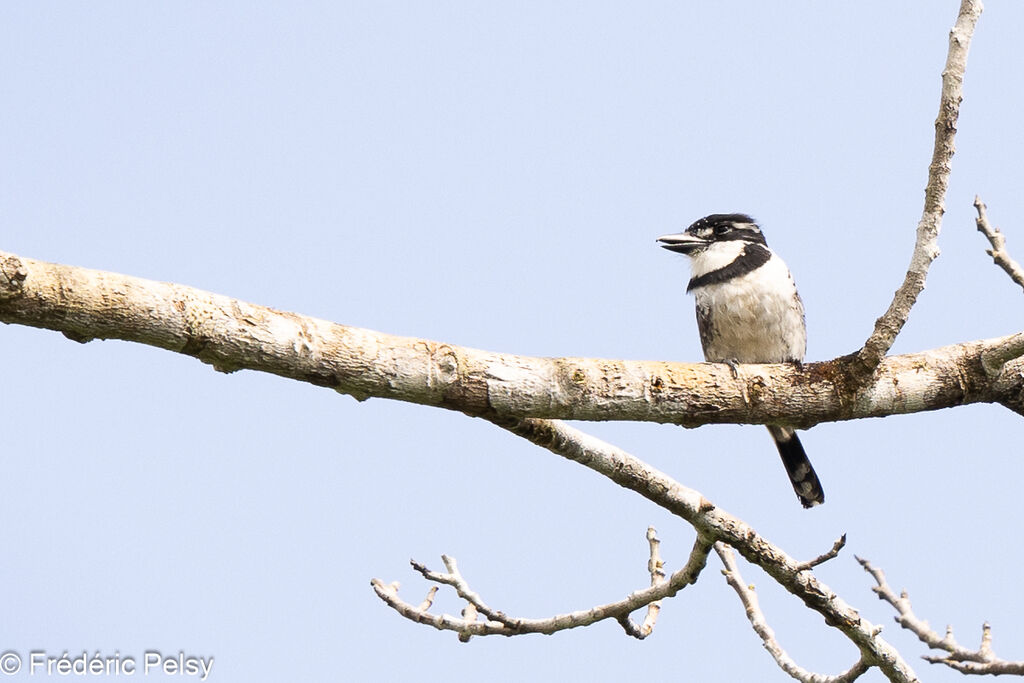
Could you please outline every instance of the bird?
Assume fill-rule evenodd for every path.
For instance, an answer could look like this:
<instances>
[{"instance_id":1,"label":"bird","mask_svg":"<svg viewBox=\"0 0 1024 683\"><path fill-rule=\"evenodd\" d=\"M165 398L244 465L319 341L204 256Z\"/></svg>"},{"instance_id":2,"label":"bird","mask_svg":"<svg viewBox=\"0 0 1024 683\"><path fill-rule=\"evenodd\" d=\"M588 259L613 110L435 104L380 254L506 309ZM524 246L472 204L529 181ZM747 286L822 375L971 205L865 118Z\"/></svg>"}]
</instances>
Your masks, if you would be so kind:
<instances>
[{"instance_id":1,"label":"bird","mask_svg":"<svg viewBox=\"0 0 1024 683\"><path fill-rule=\"evenodd\" d=\"M692 269L686 292L694 295L698 328L706 362L726 362L738 378L737 363L802 363L806 349L806 328L803 304L789 270L781 258L769 248L759 225L751 216L741 213L710 214L696 221L682 233L665 235L656 240L664 249L689 256ZM793 488L802 506L808 508L824 503L824 493L820 482L794 429L783 425L768 425Z\"/></svg>"}]
</instances>

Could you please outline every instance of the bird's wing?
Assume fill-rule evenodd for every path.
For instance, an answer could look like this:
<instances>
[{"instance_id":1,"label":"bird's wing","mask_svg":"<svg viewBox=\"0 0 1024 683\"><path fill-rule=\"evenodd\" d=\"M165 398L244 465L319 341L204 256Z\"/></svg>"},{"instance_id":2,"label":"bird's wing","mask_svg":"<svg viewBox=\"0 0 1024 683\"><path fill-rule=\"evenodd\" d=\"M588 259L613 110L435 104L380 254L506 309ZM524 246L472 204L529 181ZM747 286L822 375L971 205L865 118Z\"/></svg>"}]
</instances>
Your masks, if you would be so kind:
<instances>
[{"instance_id":1,"label":"bird's wing","mask_svg":"<svg viewBox=\"0 0 1024 683\"><path fill-rule=\"evenodd\" d=\"M707 352L712 340L713 328L713 313L710 307L697 305L696 310L697 324L703 351L706 359L707 357Z\"/></svg>"}]
</instances>

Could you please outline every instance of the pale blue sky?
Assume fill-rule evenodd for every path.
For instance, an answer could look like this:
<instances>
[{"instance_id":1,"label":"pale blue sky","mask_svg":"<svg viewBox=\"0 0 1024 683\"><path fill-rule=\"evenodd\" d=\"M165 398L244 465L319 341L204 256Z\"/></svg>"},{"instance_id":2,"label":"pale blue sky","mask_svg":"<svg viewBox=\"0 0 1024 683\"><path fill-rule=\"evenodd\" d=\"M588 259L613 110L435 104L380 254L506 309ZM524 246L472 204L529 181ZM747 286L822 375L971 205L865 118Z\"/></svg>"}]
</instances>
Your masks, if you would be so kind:
<instances>
[{"instance_id":1,"label":"pale blue sky","mask_svg":"<svg viewBox=\"0 0 1024 683\"><path fill-rule=\"evenodd\" d=\"M653 239L715 211L751 212L794 272L807 308L810 360L829 358L858 348L903 277L921 208L947 38L959 3L945 2L503 3L47 3L0 3L0 249L30 257L177 282L338 322L510 353L685 360L701 359L684 259L658 248ZM447 552L490 603L516 615L543 616L614 600L647 583L645 528L658 527L669 571L679 567L692 543L692 530L638 496L476 419L380 399L361 403L320 388L255 373L220 374L188 357L118 342L74 343L55 333L7 325L0 330L5 383L0 582L6 589L0 650L141 655L148 649L216 657L211 681L686 679L691 681L788 680L765 653L713 559L700 581L666 604L654 636L637 643L612 622L549 637L475 639L469 644L400 618L376 600L369 579L402 580L402 595L417 602L428 588L406 565L410 556L439 568ZM927 681L963 680L917 659L926 650L897 628L852 554L875 560L936 628L953 623L962 642L976 646L982 621L992 621L997 654L1024 660L1019 578L1023 422L999 406L976 406L937 413L819 426L803 437L829 497L823 509L801 510L762 428L722 426L693 430L645 424L582 425L697 489L799 558L817 555L847 531L849 548L818 575L889 637ZM940 257L896 353L1020 331L1022 294L986 257L970 202L980 192L1019 259L1024 259L1019 38L1024 6L993 0L982 17L971 52ZM835 674L855 661L854 648L754 568L742 565L784 647L806 668ZM457 614L460 603L443 593L437 608Z\"/></svg>"}]
</instances>

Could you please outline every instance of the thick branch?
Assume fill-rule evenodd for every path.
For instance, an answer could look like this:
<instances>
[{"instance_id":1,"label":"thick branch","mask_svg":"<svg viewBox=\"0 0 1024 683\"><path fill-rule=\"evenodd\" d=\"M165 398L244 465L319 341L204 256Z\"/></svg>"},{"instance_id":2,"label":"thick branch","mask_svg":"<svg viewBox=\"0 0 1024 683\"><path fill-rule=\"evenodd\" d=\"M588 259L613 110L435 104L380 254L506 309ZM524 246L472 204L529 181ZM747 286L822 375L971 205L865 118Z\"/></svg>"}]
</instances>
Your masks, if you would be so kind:
<instances>
[{"instance_id":1,"label":"thick branch","mask_svg":"<svg viewBox=\"0 0 1024 683\"><path fill-rule=\"evenodd\" d=\"M781 423L804 428L820 422L932 410L976 402L1023 402L1024 382L1020 373L1002 374L1002 365L1024 356L1024 333L884 359L871 383L858 385L851 358L804 365L744 365L737 380L726 365L568 358L536 358L482 351L421 339L394 336L276 310L183 286L75 267L45 263L0 252L0 321L58 330L77 342L107 337L137 342L193 356L225 372L243 369L263 371L335 389L359 398L383 397L442 407L492 419L506 416L590 420L642 420L695 426L707 423Z\"/></svg>"},{"instance_id":2,"label":"thick branch","mask_svg":"<svg viewBox=\"0 0 1024 683\"><path fill-rule=\"evenodd\" d=\"M970 41L977 21L982 11L981 0L962 0L957 21L950 33L947 60L942 75L942 86L939 111L935 124L935 140L926 189L923 213L918 225L916 241L910 264L903 283L897 291L887 311L875 323L874 331L857 354L858 370L866 377L876 368L888 352L909 316L910 311L924 287L928 270L932 262L939 254L938 240L954 150L954 140L963 90L963 80Z\"/></svg>"}]
</instances>

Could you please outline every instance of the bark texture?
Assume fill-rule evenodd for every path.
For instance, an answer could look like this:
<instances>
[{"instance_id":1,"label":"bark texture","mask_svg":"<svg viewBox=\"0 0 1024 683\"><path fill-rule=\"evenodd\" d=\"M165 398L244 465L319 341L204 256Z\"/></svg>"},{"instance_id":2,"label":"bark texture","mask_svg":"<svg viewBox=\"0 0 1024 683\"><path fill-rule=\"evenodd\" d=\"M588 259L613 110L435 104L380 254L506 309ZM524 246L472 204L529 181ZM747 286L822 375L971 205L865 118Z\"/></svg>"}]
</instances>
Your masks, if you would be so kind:
<instances>
[{"instance_id":1,"label":"bark texture","mask_svg":"<svg viewBox=\"0 0 1024 683\"><path fill-rule=\"evenodd\" d=\"M776 423L805 428L821 422L925 411L978 402L999 402L1017 410L1024 406L1024 333L886 358L866 385L857 379L853 357L803 365L742 365L737 379L725 364L573 358L537 358L478 350L435 341L390 335L278 310L183 286L82 268L46 263L0 252L0 321L58 330L76 342L112 338L146 344L195 357L221 371L258 370L330 388L361 400L371 397L389 398L451 409L491 419L506 417L591 420L631 420L673 423L691 427L709 423Z\"/></svg>"}]
</instances>

